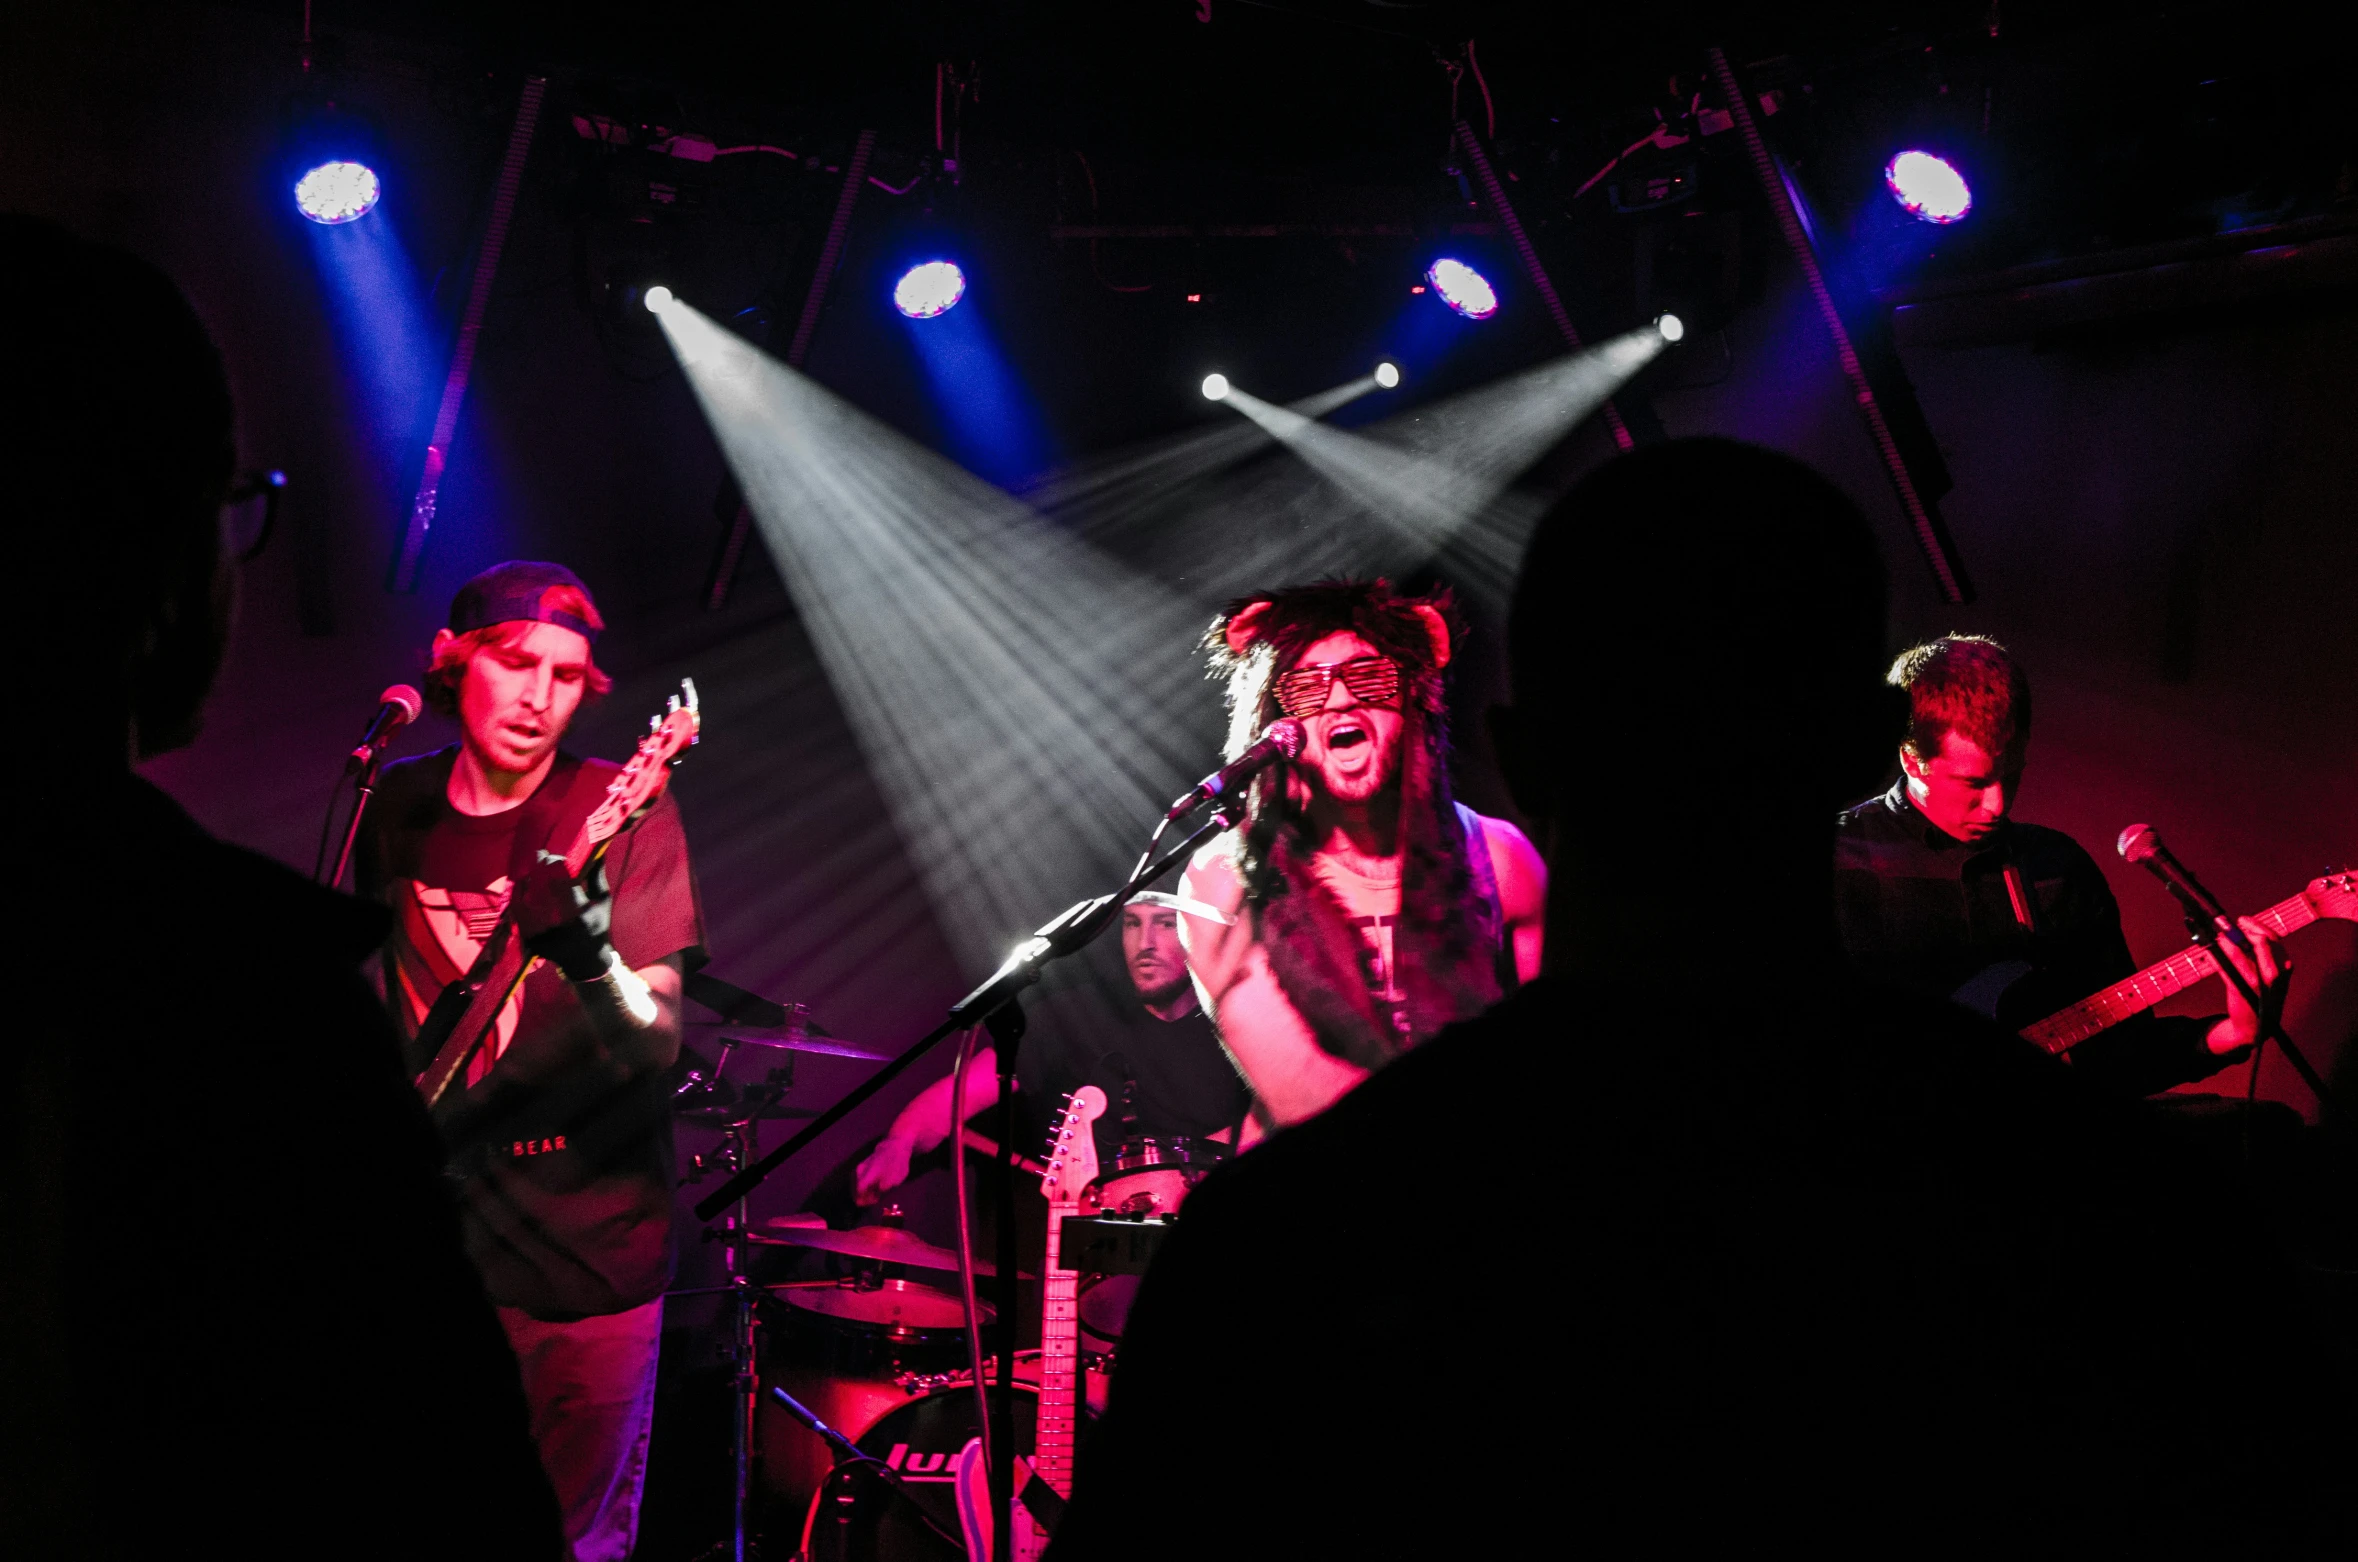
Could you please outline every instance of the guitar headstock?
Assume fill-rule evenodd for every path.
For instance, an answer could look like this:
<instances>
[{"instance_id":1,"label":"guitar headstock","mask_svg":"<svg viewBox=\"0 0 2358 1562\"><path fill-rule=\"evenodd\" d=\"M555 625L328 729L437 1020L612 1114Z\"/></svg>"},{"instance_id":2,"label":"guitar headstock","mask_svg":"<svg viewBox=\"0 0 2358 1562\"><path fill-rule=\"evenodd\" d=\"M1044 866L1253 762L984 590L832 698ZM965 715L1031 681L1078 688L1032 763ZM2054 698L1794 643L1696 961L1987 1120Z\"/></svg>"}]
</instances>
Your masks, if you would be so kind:
<instances>
[{"instance_id":1,"label":"guitar headstock","mask_svg":"<svg viewBox=\"0 0 2358 1562\"><path fill-rule=\"evenodd\" d=\"M1092 1125L1107 1110L1107 1098L1101 1088L1087 1084L1068 1098L1054 1125L1047 1170L1042 1179L1042 1196L1051 1203L1078 1203L1088 1186L1097 1179L1099 1165Z\"/></svg>"},{"instance_id":2,"label":"guitar headstock","mask_svg":"<svg viewBox=\"0 0 2358 1562\"><path fill-rule=\"evenodd\" d=\"M2330 918L2358 922L2358 871L2345 867L2330 871L2312 880L2306 887L2304 895L2319 918Z\"/></svg>"},{"instance_id":3,"label":"guitar headstock","mask_svg":"<svg viewBox=\"0 0 2358 1562\"><path fill-rule=\"evenodd\" d=\"M682 693L671 696L665 712L650 718L650 733L640 741L630 761L609 786L606 796L584 825L584 838L593 846L618 834L639 811L652 803L661 792L668 778L669 768L686 749L700 740L700 710L693 680L682 679Z\"/></svg>"}]
</instances>

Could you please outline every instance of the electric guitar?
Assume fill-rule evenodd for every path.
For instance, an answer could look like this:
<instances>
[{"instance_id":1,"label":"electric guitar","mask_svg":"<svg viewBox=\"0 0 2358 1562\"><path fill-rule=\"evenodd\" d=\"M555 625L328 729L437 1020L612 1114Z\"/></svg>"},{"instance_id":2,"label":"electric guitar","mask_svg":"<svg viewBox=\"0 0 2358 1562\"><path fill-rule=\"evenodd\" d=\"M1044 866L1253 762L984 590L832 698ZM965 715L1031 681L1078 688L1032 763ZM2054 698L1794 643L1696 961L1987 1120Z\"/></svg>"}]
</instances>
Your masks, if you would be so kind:
<instances>
[{"instance_id":1,"label":"electric guitar","mask_svg":"<svg viewBox=\"0 0 2358 1562\"><path fill-rule=\"evenodd\" d=\"M2090 995L2020 1030L2022 1036L2058 1056L2101 1032L2220 972L2217 958L2209 948L2196 944L2180 951L2099 992ZM2358 873L2344 868L2313 879L2302 892L2256 914L2252 918L2278 939L2323 918L2358 922ZM2006 986L2030 969L2028 962L2007 962L1993 967L1958 992L1958 1000L1989 1014Z\"/></svg>"},{"instance_id":2,"label":"electric guitar","mask_svg":"<svg viewBox=\"0 0 2358 1562\"><path fill-rule=\"evenodd\" d=\"M1068 1498L1081 1397L1078 1310L1078 1272L1061 1266L1061 1228L1064 1218L1082 1213L1084 1196L1100 1171L1092 1124L1107 1110L1107 1098L1101 1088L1087 1084L1070 1097L1057 1122L1041 1191L1048 1204L1048 1227L1042 1275L1043 1298L1040 1369L1033 1460L1033 1477L1053 1491L1055 1501L1044 1502L1028 1495L1011 1550L1016 1562L1033 1562L1046 1547L1050 1532L1039 1511L1043 1506L1061 1513L1062 1500Z\"/></svg>"},{"instance_id":3,"label":"electric guitar","mask_svg":"<svg viewBox=\"0 0 2358 1562\"><path fill-rule=\"evenodd\" d=\"M429 1109L438 1105L496 1026L502 1010L536 961L516 934L514 897L484 942L471 969L442 991L418 1028L420 1050L432 1049L432 1060L414 1082ZM666 713L651 719L649 731L564 851L567 873L577 879L605 854L612 840L654 804L684 749L699 741L700 721L697 693L691 680L682 679L682 693L670 697Z\"/></svg>"},{"instance_id":4,"label":"electric guitar","mask_svg":"<svg viewBox=\"0 0 2358 1562\"><path fill-rule=\"evenodd\" d=\"M1084 1195L1099 1173L1092 1125L1108 1108L1101 1088L1088 1084L1068 1097L1055 1125L1042 1191L1050 1209L1042 1274L1043 1309L1033 1457L1014 1461L1017 1502L1012 1515L1011 1562L1038 1562L1069 1497L1082 1378L1078 1347L1078 1272L1060 1266L1061 1221L1082 1212ZM991 1492L978 1438L969 1441L956 1460L954 1498L969 1562L993 1562Z\"/></svg>"}]
</instances>

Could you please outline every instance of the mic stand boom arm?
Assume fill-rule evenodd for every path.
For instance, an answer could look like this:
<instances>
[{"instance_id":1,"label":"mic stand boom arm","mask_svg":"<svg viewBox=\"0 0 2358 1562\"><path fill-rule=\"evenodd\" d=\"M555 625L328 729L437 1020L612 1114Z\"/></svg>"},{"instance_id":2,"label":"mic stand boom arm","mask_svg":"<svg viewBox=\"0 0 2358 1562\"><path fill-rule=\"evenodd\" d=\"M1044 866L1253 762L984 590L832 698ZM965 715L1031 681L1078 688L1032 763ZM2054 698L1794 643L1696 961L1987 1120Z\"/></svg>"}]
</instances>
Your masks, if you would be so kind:
<instances>
[{"instance_id":1,"label":"mic stand boom arm","mask_svg":"<svg viewBox=\"0 0 2358 1562\"><path fill-rule=\"evenodd\" d=\"M1226 812L1217 810L1181 843L1156 859L1150 849L1121 891L1075 903L1020 945L991 977L955 1005L942 1022L804 1126L800 1131L735 1175L694 1207L699 1220L710 1221L761 1183L779 1167L865 1103L945 1037L983 1021L1038 980L1041 970L1050 962L1084 947L1111 925L1131 896L1185 859L1203 840L1232 824Z\"/></svg>"}]
</instances>

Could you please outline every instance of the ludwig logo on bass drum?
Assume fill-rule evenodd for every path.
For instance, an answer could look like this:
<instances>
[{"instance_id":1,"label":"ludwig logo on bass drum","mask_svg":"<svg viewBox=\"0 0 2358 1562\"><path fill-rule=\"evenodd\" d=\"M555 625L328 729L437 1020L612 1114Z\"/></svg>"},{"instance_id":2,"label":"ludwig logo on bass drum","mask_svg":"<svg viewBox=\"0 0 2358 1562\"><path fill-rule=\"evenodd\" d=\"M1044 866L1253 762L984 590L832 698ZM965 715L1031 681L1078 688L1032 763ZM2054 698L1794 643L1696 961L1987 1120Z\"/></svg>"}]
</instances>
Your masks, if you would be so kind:
<instances>
[{"instance_id":1,"label":"ludwig logo on bass drum","mask_svg":"<svg viewBox=\"0 0 2358 1562\"><path fill-rule=\"evenodd\" d=\"M902 1442L894 1445L884 1461L887 1467L901 1474L910 1481L954 1482L955 1476L951 1469L953 1455L946 1453L912 1452L909 1444Z\"/></svg>"}]
</instances>

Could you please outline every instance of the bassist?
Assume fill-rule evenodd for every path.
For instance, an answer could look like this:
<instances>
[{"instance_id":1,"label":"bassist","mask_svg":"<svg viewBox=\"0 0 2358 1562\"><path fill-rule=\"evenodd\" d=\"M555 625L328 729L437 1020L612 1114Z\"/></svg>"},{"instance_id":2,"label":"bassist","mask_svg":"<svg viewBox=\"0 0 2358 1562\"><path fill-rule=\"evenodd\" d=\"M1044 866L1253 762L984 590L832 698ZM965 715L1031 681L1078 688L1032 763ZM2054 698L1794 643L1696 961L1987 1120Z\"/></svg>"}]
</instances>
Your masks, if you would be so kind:
<instances>
[{"instance_id":1,"label":"bassist","mask_svg":"<svg viewBox=\"0 0 2358 1562\"><path fill-rule=\"evenodd\" d=\"M621 1559L631 1550L646 1460L663 1291L670 1278L673 1158L663 1072L679 1055L681 971L702 946L701 920L677 806L667 794L617 839L578 892L561 858L619 768L561 753L557 745L584 701L609 687L592 654L602 624L583 584L562 565L511 561L486 571L461 588L435 641L426 682L429 700L462 727L456 746L387 767L360 851L361 887L395 912L383 963L389 1008L415 1054L418 1026L446 985L468 971L511 907L526 948L538 958L438 1107L460 1192L465 1240L518 1358L542 1459L556 1488L574 1558Z\"/></svg>"},{"instance_id":2,"label":"bassist","mask_svg":"<svg viewBox=\"0 0 2358 1562\"><path fill-rule=\"evenodd\" d=\"M1837 922L1844 949L1864 972L1906 990L1933 997L1953 996L2019 1029L2134 971L2115 900L2098 865L2067 834L2009 818L2025 765L2032 716L2028 678L2004 647L1984 636L1951 635L1910 649L1895 661L1887 680L1907 695L1909 723L1899 753L1902 774L1887 793L1848 809L1840 818L1835 855ZM2074 1047L2070 1062L2127 1094L2146 1095L2205 1078L2248 1056L2258 1032L2253 1010L2229 983L2227 1014L2203 1018L2134 1016ZM2280 1002L2291 971L2264 928L2244 918L2258 964L2223 941L2219 951ZM2026 965L2032 969L2009 986L2006 977Z\"/></svg>"}]
</instances>

